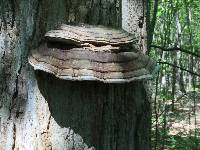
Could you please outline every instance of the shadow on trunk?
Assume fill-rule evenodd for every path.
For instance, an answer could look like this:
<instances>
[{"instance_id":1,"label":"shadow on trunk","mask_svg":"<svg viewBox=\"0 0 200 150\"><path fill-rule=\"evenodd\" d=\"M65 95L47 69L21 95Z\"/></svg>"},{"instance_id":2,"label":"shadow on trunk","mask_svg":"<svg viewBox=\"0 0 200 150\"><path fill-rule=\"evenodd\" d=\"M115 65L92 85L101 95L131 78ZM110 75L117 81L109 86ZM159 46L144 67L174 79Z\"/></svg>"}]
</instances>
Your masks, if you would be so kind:
<instances>
[{"instance_id":1,"label":"shadow on trunk","mask_svg":"<svg viewBox=\"0 0 200 150\"><path fill-rule=\"evenodd\" d=\"M147 129L141 129L143 120L144 114L140 111L144 101L145 95L141 89L141 82L137 82L124 84L105 84L100 82L88 81L67 81L58 79L51 75L37 70L36 74L40 91L48 102L50 111L52 116L58 124L62 127L70 128L74 130L74 132L78 134L83 138L87 145L94 146L98 150L117 149L121 150L123 149L132 150L136 149L139 144L140 146L139 140L145 138L143 135Z\"/></svg>"}]
</instances>

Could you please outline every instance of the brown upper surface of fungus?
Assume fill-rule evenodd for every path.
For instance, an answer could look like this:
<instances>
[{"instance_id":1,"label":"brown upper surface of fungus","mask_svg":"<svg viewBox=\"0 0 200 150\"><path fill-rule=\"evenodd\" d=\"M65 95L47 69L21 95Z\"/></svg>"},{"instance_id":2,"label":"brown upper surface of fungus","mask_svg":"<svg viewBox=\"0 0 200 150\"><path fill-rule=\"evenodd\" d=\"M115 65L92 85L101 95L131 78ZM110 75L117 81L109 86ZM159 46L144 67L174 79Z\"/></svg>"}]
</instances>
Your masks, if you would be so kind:
<instances>
[{"instance_id":1,"label":"brown upper surface of fungus","mask_svg":"<svg viewBox=\"0 0 200 150\"><path fill-rule=\"evenodd\" d=\"M45 34L45 38L52 41L59 41L69 43L73 43L77 45L85 45L85 43L87 43L95 45L116 45L121 46L129 44L134 42L135 40L134 36L125 31L99 26L83 25L79 26L61 25L60 29L50 31Z\"/></svg>"},{"instance_id":2,"label":"brown upper surface of fungus","mask_svg":"<svg viewBox=\"0 0 200 150\"><path fill-rule=\"evenodd\" d=\"M101 81L107 83L119 83L130 82L136 80L146 79L151 78L156 65L149 57L142 54L133 52L131 49L124 49L123 45L129 44L133 44L134 40L133 36L122 30L111 29L103 27L85 26L76 26L62 25L59 30L55 30L47 32L45 36L48 42L42 44L38 49L32 51L29 57L29 63L33 66L35 70L41 70L52 74L59 78L69 80L94 80Z\"/></svg>"}]
</instances>

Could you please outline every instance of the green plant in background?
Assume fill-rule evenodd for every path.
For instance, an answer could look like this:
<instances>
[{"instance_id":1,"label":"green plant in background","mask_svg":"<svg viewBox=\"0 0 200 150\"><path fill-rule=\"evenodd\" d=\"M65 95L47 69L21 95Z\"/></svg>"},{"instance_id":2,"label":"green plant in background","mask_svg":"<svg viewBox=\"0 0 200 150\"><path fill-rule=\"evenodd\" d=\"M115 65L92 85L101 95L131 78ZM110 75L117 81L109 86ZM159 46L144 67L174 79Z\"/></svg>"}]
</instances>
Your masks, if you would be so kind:
<instances>
[{"instance_id":1,"label":"green plant in background","mask_svg":"<svg viewBox=\"0 0 200 150\"><path fill-rule=\"evenodd\" d=\"M200 25L200 4L199 0L156 0L148 2L148 14L150 19L146 22L149 23L148 45L149 49L148 54L160 64L160 71L157 80L153 83L157 90L153 95L154 102L153 100L152 137L152 145L155 150L159 149L180 150L200 150L200 73L200 31L199 33Z\"/></svg>"}]
</instances>

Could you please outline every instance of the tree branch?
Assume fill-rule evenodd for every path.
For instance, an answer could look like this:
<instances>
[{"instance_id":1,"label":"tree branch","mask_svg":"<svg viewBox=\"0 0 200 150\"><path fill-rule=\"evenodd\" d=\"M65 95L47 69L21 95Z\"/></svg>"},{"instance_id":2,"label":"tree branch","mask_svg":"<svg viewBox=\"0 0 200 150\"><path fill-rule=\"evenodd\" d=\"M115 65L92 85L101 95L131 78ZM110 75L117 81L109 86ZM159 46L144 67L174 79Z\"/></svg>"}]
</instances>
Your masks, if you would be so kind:
<instances>
[{"instance_id":1,"label":"tree branch","mask_svg":"<svg viewBox=\"0 0 200 150\"><path fill-rule=\"evenodd\" d=\"M166 48L159 46L155 45L151 45L150 47L159 49L163 51L179 51L189 54L193 56L198 57L200 58L200 54L195 53L184 49L182 48L175 47L171 48Z\"/></svg>"},{"instance_id":2,"label":"tree branch","mask_svg":"<svg viewBox=\"0 0 200 150\"><path fill-rule=\"evenodd\" d=\"M200 77L200 74L196 73L192 71L181 67L173 64L171 63L158 61L160 62L157 63L162 64L167 64L167 65L175 67L187 72L188 72L193 75L195 75L199 77Z\"/></svg>"}]
</instances>

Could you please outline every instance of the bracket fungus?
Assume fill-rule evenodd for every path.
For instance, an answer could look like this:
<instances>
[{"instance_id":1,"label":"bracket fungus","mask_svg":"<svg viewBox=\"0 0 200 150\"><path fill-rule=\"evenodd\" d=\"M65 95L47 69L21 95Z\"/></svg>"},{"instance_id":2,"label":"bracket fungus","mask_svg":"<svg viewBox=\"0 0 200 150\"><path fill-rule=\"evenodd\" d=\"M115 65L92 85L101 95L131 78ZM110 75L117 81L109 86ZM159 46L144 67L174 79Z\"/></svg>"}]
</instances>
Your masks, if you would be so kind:
<instances>
[{"instance_id":1,"label":"bracket fungus","mask_svg":"<svg viewBox=\"0 0 200 150\"><path fill-rule=\"evenodd\" d=\"M122 83L129 82L137 80L146 79L152 78L152 75L156 67L156 63L154 62L147 56L138 52L133 52L133 47L135 40L134 36L122 30L113 29L100 26L81 25L79 26L62 25L58 30L53 30L46 33L45 36L46 42L42 44L36 49L31 51L29 58L29 63L33 66L35 70L39 70L47 72L52 74L61 79L70 80L80 80L78 81L86 80L101 81L107 83Z\"/></svg>"}]
</instances>

